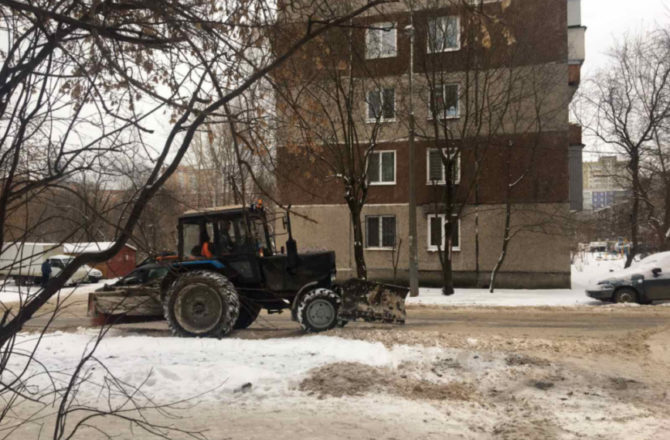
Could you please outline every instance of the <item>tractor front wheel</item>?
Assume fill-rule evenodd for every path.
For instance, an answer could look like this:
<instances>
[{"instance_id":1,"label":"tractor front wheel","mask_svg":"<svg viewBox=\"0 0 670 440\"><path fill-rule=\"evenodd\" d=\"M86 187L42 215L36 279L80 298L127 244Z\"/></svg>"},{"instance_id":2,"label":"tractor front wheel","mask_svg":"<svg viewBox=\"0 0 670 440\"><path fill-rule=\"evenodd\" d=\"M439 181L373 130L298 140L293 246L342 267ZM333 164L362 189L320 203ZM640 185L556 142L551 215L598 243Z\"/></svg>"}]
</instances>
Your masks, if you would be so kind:
<instances>
[{"instance_id":1,"label":"tractor front wheel","mask_svg":"<svg viewBox=\"0 0 670 440\"><path fill-rule=\"evenodd\" d=\"M324 288L317 288L304 295L298 306L297 313L298 320L303 330L307 332L319 332L328 330L334 328L338 323L338 318L337 316L341 300L340 296L334 291Z\"/></svg>"},{"instance_id":2,"label":"tractor front wheel","mask_svg":"<svg viewBox=\"0 0 670 440\"><path fill-rule=\"evenodd\" d=\"M173 334L177 336L188 337L223 337L231 331L240 314L240 301L237 293L231 282L224 276L218 273L209 271L192 271L179 276L166 293L164 303L164 315Z\"/></svg>"}]
</instances>

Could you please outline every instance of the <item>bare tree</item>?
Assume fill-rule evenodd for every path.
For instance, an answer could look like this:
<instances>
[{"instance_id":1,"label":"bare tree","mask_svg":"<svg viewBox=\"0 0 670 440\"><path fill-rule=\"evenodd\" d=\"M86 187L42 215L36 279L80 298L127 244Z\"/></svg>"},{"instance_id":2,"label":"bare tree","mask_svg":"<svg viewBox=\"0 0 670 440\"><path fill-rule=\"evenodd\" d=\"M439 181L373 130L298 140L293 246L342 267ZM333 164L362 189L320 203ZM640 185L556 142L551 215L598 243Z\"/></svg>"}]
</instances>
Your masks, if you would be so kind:
<instances>
[{"instance_id":1,"label":"bare tree","mask_svg":"<svg viewBox=\"0 0 670 440\"><path fill-rule=\"evenodd\" d=\"M658 29L636 36L629 36L615 46L611 53L611 63L591 80L580 97L581 107L576 114L587 131L600 141L614 148L628 162L626 179L632 194L629 227L631 247L625 266L630 266L635 255L639 252L641 223L643 219L643 210L648 207L649 221L658 234L665 235L667 220L664 203L658 206L652 201L645 186L645 167L650 163L660 181L658 185L665 185L665 156L661 140L670 115L670 49L667 30Z\"/></svg>"},{"instance_id":2,"label":"bare tree","mask_svg":"<svg viewBox=\"0 0 670 440\"><path fill-rule=\"evenodd\" d=\"M419 131L419 136L431 141L442 165L441 178L434 181L435 190L440 193L436 211L444 216L444 224L437 245L442 274L443 294L449 295L454 293L451 243L465 208L474 196L475 207L479 204L479 183L480 173L487 154L486 146L495 143L494 139L505 131L505 119L510 100L519 86L519 72L513 68L516 41L510 30L510 24L503 21L502 17L510 2L504 2L492 10L466 1L455 4L462 22L462 35L453 35L453 24L446 20L429 21L426 31L429 52L439 53L445 49L444 45L459 44L463 53L463 72L457 75L451 72L445 57L427 56L423 58L423 69L425 80L424 102L429 110L429 124ZM461 163L466 156L473 161L473 171L466 180L461 169ZM478 233L475 238L477 273L479 270L479 238ZM436 8L436 2L428 2L424 8ZM479 209L475 209L475 217L478 224Z\"/></svg>"},{"instance_id":3,"label":"bare tree","mask_svg":"<svg viewBox=\"0 0 670 440\"><path fill-rule=\"evenodd\" d=\"M353 234L353 247L357 278L367 279L367 267L365 262L363 224L363 210L367 200L372 171L375 176L373 180L381 180L381 159L373 154L383 133L385 120L395 119L397 110L393 84L379 82L364 69L366 54L354 45L354 30L362 27L387 32L397 30L384 28L366 27L352 21L315 40L305 56L315 58L316 67L313 72L299 72L306 65L305 58L296 58L290 74L278 77L275 83L280 107L285 117L282 124L293 127L294 140L287 148L292 156L302 163L314 164L321 174L312 176L311 182L314 178L334 180L341 184L341 193L349 210ZM284 175L292 184L299 185L294 177ZM352 2L341 2L347 4L347 9L353 9ZM362 103L366 103L366 109L361 111Z\"/></svg>"},{"instance_id":4,"label":"bare tree","mask_svg":"<svg viewBox=\"0 0 670 440\"><path fill-rule=\"evenodd\" d=\"M99 228L107 228L113 245L104 251L79 255L43 288L28 295L26 301L6 306L0 315L0 393L7 406L0 414L0 422L18 400L30 398L14 385L30 381L30 368L9 369L14 359L23 355L16 351L15 341L23 326L52 299L57 299L59 290L81 265L106 261L117 254L132 237L146 207L178 167L195 137L209 125L228 121L225 106L246 92L321 33L385 1L372 1L343 14L333 11L324 0L318 16L309 15L297 29L292 23L280 22L275 2L248 0L222 4L203 0L185 2L105 1L93 2L0 0L3 63L0 73L0 175L3 188L0 197L0 248L4 245L11 214L20 210L21 205L58 187L65 188L76 182L102 181L101 175L113 182L125 179L115 165L128 159L145 162L141 182L122 199L113 217L87 197L79 197L80 204L87 209L85 223L75 224L60 235L62 241L81 232L82 225L95 237ZM55 438L69 437L62 428L72 402L67 391L62 397ZM11 240L24 239L39 226L40 222L23 222L33 229L14 232ZM301 7L301 2L281 2L281 8ZM76 373L65 389L77 388ZM282 45L270 45L268 38L281 39ZM10 222L16 229L22 222ZM38 361L29 355L29 363Z\"/></svg>"},{"instance_id":5,"label":"bare tree","mask_svg":"<svg viewBox=\"0 0 670 440\"><path fill-rule=\"evenodd\" d=\"M513 170L502 179L508 188L500 193L507 219L512 224L513 206L520 198L529 203L529 197L514 194L513 188L524 186L522 193L529 193L528 188L538 176L534 166L534 151L541 142L544 131L550 131L563 121L561 111L567 104L561 76L549 65L538 62L536 50L531 41L539 37L530 35L536 28L523 21L520 11L510 10L511 2L488 3L463 1L453 5L453 16L426 20L428 54L420 60L425 83L423 95L428 112L428 122L420 127L419 136L430 143L429 174L433 183L434 200L433 237L429 238L437 248L442 274L443 294L448 295L454 293L452 241L459 229L460 220L473 215L475 226L475 267L476 283L480 285L480 260L479 217L484 213L492 214L491 209L482 205L481 185L482 173L502 169L509 160L513 161ZM500 152L516 138L520 141L511 159ZM458 48L459 71L450 66L454 60L447 55L451 47ZM503 248L502 264L510 236L504 225L501 232ZM422 7L434 8L437 4L429 2Z\"/></svg>"}]
</instances>

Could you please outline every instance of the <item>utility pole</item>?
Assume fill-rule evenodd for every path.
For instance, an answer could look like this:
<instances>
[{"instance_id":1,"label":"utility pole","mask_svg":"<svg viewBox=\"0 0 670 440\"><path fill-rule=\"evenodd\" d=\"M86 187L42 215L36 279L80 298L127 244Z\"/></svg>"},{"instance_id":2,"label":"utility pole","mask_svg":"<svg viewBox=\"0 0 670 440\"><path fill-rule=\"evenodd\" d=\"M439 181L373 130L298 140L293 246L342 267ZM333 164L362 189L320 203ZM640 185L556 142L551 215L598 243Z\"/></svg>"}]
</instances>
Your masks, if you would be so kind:
<instances>
[{"instance_id":1,"label":"utility pole","mask_svg":"<svg viewBox=\"0 0 670 440\"><path fill-rule=\"evenodd\" d=\"M417 226L416 221L416 169L415 134L415 119L413 101L414 59L414 52L415 32L413 16L413 1L410 0L410 24L406 28L410 37L409 94L409 146L409 228L409 274L410 296L415 297L419 295L418 276Z\"/></svg>"}]
</instances>

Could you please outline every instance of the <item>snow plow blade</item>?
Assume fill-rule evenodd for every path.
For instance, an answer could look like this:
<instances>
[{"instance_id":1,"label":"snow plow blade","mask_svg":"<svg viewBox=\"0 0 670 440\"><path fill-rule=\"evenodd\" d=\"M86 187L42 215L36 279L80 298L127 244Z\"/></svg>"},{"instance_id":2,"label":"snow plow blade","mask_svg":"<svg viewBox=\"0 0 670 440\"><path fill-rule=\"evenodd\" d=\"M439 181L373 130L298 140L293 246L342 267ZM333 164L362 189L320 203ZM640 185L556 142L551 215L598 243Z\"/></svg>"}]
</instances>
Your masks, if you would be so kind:
<instances>
[{"instance_id":1,"label":"snow plow blade","mask_svg":"<svg viewBox=\"0 0 670 440\"><path fill-rule=\"evenodd\" d=\"M406 316L405 299L409 291L407 287L379 283L356 279L351 279L341 285L342 293L342 302L338 314L339 318L346 320L362 319L369 322L376 321L397 324L404 324Z\"/></svg>"},{"instance_id":2,"label":"snow plow blade","mask_svg":"<svg viewBox=\"0 0 670 440\"><path fill-rule=\"evenodd\" d=\"M89 294L88 303L88 315L94 317L104 316L109 317L114 316L157 317L163 317L163 310L160 299L160 288L157 286L127 286L122 288L115 288L111 287L104 290Z\"/></svg>"}]
</instances>

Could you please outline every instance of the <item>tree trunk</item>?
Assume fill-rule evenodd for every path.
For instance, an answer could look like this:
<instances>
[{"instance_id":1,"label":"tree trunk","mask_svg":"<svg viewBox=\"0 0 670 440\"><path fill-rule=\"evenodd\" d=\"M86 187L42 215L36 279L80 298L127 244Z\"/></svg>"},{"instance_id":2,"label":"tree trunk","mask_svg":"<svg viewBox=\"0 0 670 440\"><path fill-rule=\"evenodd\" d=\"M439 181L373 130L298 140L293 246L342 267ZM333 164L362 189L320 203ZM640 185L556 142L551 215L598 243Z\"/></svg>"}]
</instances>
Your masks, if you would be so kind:
<instances>
[{"instance_id":1,"label":"tree trunk","mask_svg":"<svg viewBox=\"0 0 670 440\"><path fill-rule=\"evenodd\" d=\"M445 236L444 235L445 249L439 251L441 254L441 259L443 283L442 291L444 295L448 296L454 294L453 270L451 250L452 244L451 240L453 224L450 221L445 224L444 232Z\"/></svg>"},{"instance_id":2,"label":"tree trunk","mask_svg":"<svg viewBox=\"0 0 670 440\"><path fill-rule=\"evenodd\" d=\"M445 248L442 269L443 283L442 291L443 295L448 296L455 294L454 290L453 275L452 262L449 254L449 250Z\"/></svg>"},{"instance_id":3,"label":"tree trunk","mask_svg":"<svg viewBox=\"0 0 670 440\"><path fill-rule=\"evenodd\" d=\"M626 259L625 268L627 268L631 266L633 259L638 250L639 232L639 217L640 197L639 164L639 160L638 153L634 153L630 165L632 177L633 191L633 202L630 216L631 236L631 247Z\"/></svg>"},{"instance_id":4,"label":"tree trunk","mask_svg":"<svg viewBox=\"0 0 670 440\"><path fill-rule=\"evenodd\" d=\"M354 255L357 277L360 279L367 279L367 271L364 254L363 235L361 220L361 210L359 207L350 205L351 218L354 237Z\"/></svg>"},{"instance_id":5,"label":"tree trunk","mask_svg":"<svg viewBox=\"0 0 670 440\"><path fill-rule=\"evenodd\" d=\"M505 260L507 253L508 245L511 239L510 235L511 223L511 204L509 198L508 198L506 206L505 219L505 224L502 248L498 259L495 266L491 272L491 276L489 290L490 293L493 293L495 289L495 284L498 273Z\"/></svg>"}]
</instances>

